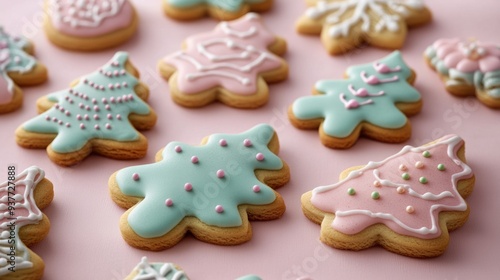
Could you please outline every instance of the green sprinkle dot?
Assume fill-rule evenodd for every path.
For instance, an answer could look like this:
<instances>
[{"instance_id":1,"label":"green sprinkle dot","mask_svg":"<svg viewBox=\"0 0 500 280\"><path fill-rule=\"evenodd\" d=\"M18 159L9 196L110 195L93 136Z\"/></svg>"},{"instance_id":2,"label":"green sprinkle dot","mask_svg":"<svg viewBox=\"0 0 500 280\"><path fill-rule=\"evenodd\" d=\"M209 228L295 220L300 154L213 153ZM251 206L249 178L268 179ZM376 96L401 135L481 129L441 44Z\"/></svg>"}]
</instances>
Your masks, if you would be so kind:
<instances>
[{"instance_id":1,"label":"green sprinkle dot","mask_svg":"<svg viewBox=\"0 0 500 280\"><path fill-rule=\"evenodd\" d=\"M429 151L425 151L421 154L426 158L432 157L431 156L431 155Z\"/></svg>"},{"instance_id":2,"label":"green sprinkle dot","mask_svg":"<svg viewBox=\"0 0 500 280\"><path fill-rule=\"evenodd\" d=\"M402 177L404 180L409 180L410 178L410 174L408 173L404 173L403 172Z\"/></svg>"},{"instance_id":3,"label":"green sprinkle dot","mask_svg":"<svg viewBox=\"0 0 500 280\"><path fill-rule=\"evenodd\" d=\"M444 164L438 164L437 169L440 171L444 171L446 169Z\"/></svg>"},{"instance_id":4,"label":"green sprinkle dot","mask_svg":"<svg viewBox=\"0 0 500 280\"><path fill-rule=\"evenodd\" d=\"M354 188L348 188L347 193L352 196L353 195L357 194L356 193L356 192Z\"/></svg>"},{"instance_id":5,"label":"green sprinkle dot","mask_svg":"<svg viewBox=\"0 0 500 280\"><path fill-rule=\"evenodd\" d=\"M425 184L428 182L427 178L423 177L420 177L419 180L420 183Z\"/></svg>"},{"instance_id":6,"label":"green sprinkle dot","mask_svg":"<svg viewBox=\"0 0 500 280\"><path fill-rule=\"evenodd\" d=\"M379 192L375 191L371 194L372 199L376 200L380 198L380 196Z\"/></svg>"}]
</instances>

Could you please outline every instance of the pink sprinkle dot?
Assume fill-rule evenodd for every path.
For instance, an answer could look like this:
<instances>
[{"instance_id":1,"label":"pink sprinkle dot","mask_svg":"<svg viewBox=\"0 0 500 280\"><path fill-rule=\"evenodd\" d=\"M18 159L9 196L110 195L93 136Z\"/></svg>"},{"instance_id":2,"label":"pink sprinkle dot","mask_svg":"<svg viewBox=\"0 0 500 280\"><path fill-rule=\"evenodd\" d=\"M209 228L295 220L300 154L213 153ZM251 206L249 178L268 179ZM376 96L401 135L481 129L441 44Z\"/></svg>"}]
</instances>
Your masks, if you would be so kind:
<instances>
[{"instance_id":1,"label":"pink sprinkle dot","mask_svg":"<svg viewBox=\"0 0 500 280\"><path fill-rule=\"evenodd\" d=\"M79 114L77 114L76 119L78 120L82 120L82 116Z\"/></svg>"},{"instance_id":2,"label":"pink sprinkle dot","mask_svg":"<svg viewBox=\"0 0 500 280\"><path fill-rule=\"evenodd\" d=\"M83 109L84 108L84 104L83 103L79 103L79 108Z\"/></svg>"},{"instance_id":3,"label":"pink sprinkle dot","mask_svg":"<svg viewBox=\"0 0 500 280\"><path fill-rule=\"evenodd\" d=\"M218 205L215 207L215 211L218 213L220 213L224 212L224 209L222 205Z\"/></svg>"},{"instance_id":4,"label":"pink sprinkle dot","mask_svg":"<svg viewBox=\"0 0 500 280\"><path fill-rule=\"evenodd\" d=\"M128 87L128 83L127 82L123 82L122 85L124 87Z\"/></svg>"},{"instance_id":5,"label":"pink sprinkle dot","mask_svg":"<svg viewBox=\"0 0 500 280\"><path fill-rule=\"evenodd\" d=\"M139 174L138 173L134 173L132 174L132 178L134 181L138 181L140 178Z\"/></svg>"},{"instance_id":6,"label":"pink sprinkle dot","mask_svg":"<svg viewBox=\"0 0 500 280\"><path fill-rule=\"evenodd\" d=\"M257 193L260 192L261 188L260 190L260 186L256 185L254 185L252 189L253 191L253 192Z\"/></svg>"},{"instance_id":7,"label":"pink sprinkle dot","mask_svg":"<svg viewBox=\"0 0 500 280\"><path fill-rule=\"evenodd\" d=\"M86 107L85 105L85 109L88 111L90 111L91 110L90 106L87 105Z\"/></svg>"},{"instance_id":8,"label":"pink sprinkle dot","mask_svg":"<svg viewBox=\"0 0 500 280\"><path fill-rule=\"evenodd\" d=\"M133 94L129 94L128 97L129 100L134 100L134 98Z\"/></svg>"},{"instance_id":9,"label":"pink sprinkle dot","mask_svg":"<svg viewBox=\"0 0 500 280\"><path fill-rule=\"evenodd\" d=\"M85 120L89 120L90 119L87 113L86 115L85 113L84 118Z\"/></svg>"},{"instance_id":10,"label":"pink sprinkle dot","mask_svg":"<svg viewBox=\"0 0 500 280\"><path fill-rule=\"evenodd\" d=\"M253 145L252 144L251 140L247 139L246 138L243 142L243 143L245 147L249 147Z\"/></svg>"},{"instance_id":11,"label":"pink sprinkle dot","mask_svg":"<svg viewBox=\"0 0 500 280\"><path fill-rule=\"evenodd\" d=\"M99 89L103 91L104 89L105 91L105 87L103 85L99 85Z\"/></svg>"},{"instance_id":12,"label":"pink sprinkle dot","mask_svg":"<svg viewBox=\"0 0 500 280\"><path fill-rule=\"evenodd\" d=\"M52 120L50 119L52 118L48 115L44 118L48 121Z\"/></svg>"},{"instance_id":13,"label":"pink sprinkle dot","mask_svg":"<svg viewBox=\"0 0 500 280\"><path fill-rule=\"evenodd\" d=\"M110 100L111 103L115 103L115 98L113 97L111 97Z\"/></svg>"},{"instance_id":14,"label":"pink sprinkle dot","mask_svg":"<svg viewBox=\"0 0 500 280\"><path fill-rule=\"evenodd\" d=\"M415 164L415 167L419 169L421 169L425 166L424 165L421 161L417 161Z\"/></svg>"},{"instance_id":15,"label":"pink sprinkle dot","mask_svg":"<svg viewBox=\"0 0 500 280\"><path fill-rule=\"evenodd\" d=\"M110 64L112 64L112 66L117 67L119 66L119 62L118 61L114 61Z\"/></svg>"},{"instance_id":16,"label":"pink sprinkle dot","mask_svg":"<svg viewBox=\"0 0 500 280\"><path fill-rule=\"evenodd\" d=\"M111 108L112 107L108 104L106 104L105 107L105 109L109 111Z\"/></svg>"},{"instance_id":17,"label":"pink sprinkle dot","mask_svg":"<svg viewBox=\"0 0 500 280\"><path fill-rule=\"evenodd\" d=\"M52 117L52 121L57 122L58 119L56 117Z\"/></svg>"},{"instance_id":18,"label":"pink sprinkle dot","mask_svg":"<svg viewBox=\"0 0 500 280\"><path fill-rule=\"evenodd\" d=\"M101 100L103 104L107 104L108 102L106 98L102 98Z\"/></svg>"},{"instance_id":19,"label":"pink sprinkle dot","mask_svg":"<svg viewBox=\"0 0 500 280\"><path fill-rule=\"evenodd\" d=\"M114 89L114 85L112 84L108 84L108 88L113 90Z\"/></svg>"},{"instance_id":20,"label":"pink sprinkle dot","mask_svg":"<svg viewBox=\"0 0 500 280\"><path fill-rule=\"evenodd\" d=\"M406 192L406 189L405 188L400 186L400 187L397 188L397 192L400 194L402 194Z\"/></svg>"},{"instance_id":21,"label":"pink sprinkle dot","mask_svg":"<svg viewBox=\"0 0 500 280\"><path fill-rule=\"evenodd\" d=\"M179 153L182 152L182 148L181 147L177 145L177 146L174 147L175 152Z\"/></svg>"},{"instance_id":22,"label":"pink sprinkle dot","mask_svg":"<svg viewBox=\"0 0 500 280\"><path fill-rule=\"evenodd\" d=\"M69 89L69 93L73 94L74 92L74 90L73 89Z\"/></svg>"},{"instance_id":23,"label":"pink sprinkle dot","mask_svg":"<svg viewBox=\"0 0 500 280\"><path fill-rule=\"evenodd\" d=\"M219 178L223 178L225 177L225 173L224 170L220 169L216 172L217 177Z\"/></svg>"},{"instance_id":24,"label":"pink sprinkle dot","mask_svg":"<svg viewBox=\"0 0 500 280\"><path fill-rule=\"evenodd\" d=\"M70 111L66 111L65 114L66 116L70 116L71 115Z\"/></svg>"},{"instance_id":25,"label":"pink sprinkle dot","mask_svg":"<svg viewBox=\"0 0 500 280\"><path fill-rule=\"evenodd\" d=\"M406 212L410 214L413 213L414 213L415 210L413 206L409 205L411 206L407 206L406 208Z\"/></svg>"},{"instance_id":26,"label":"pink sprinkle dot","mask_svg":"<svg viewBox=\"0 0 500 280\"><path fill-rule=\"evenodd\" d=\"M88 79L85 78L83 81L86 85L88 83Z\"/></svg>"},{"instance_id":27,"label":"pink sprinkle dot","mask_svg":"<svg viewBox=\"0 0 500 280\"><path fill-rule=\"evenodd\" d=\"M85 125L82 123L81 122L80 127L81 129L85 129Z\"/></svg>"},{"instance_id":28,"label":"pink sprinkle dot","mask_svg":"<svg viewBox=\"0 0 500 280\"><path fill-rule=\"evenodd\" d=\"M404 171L408 170L407 169L407 166L403 164L402 164L399 166L399 170Z\"/></svg>"},{"instance_id":29,"label":"pink sprinkle dot","mask_svg":"<svg viewBox=\"0 0 500 280\"><path fill-rule=\"evenodd\" d=\"M167 198L169 199L166 199L165 203L167 207L171 207L173 204L173 202L171 198Z\"/></svg>"},{"instance_id":30,"label":"pink sprinkle dot","mask_svg":"<svg viewBox=\"0 0 500 280\"><path fill-rule=\"evenodd\" d=\"M96 114L92 117L96 120L99 120L100 119L99 115Z\"/></svg>"},{"instance_id":31,"label":"pink sprinkle dot","mask_svg":"<svg viewBox=\"0 0 500 280\"><path fill-rule=\"evenodd\" d=\"M61 106L57 103L54 105L56 109L59 109L60 107Z\"/></svg>"},{"instance_id":32,"label":"pink sprinkle dot","mask_svg":"<svg viewBox=\"0 0 500 280\"><path fill-rule=\"evenodd\" d=\"M61 120L59 120L58 124L61 125L63 125L63 121Z\"/></svg>"},{"instance_id":33,"label":"pink sprinkle dot","mask_svg":"<svg viewBox=\"0 0 500 280\"><path fill-rule=\"evenodd\" d=\"M93 99L91 100L93 104L97 104L97 100L95 98L91 98Z\"/></svg>"},{"instance_id":34,"label":"pink sprinkle dot","mask_svg":"<svg viewBox=\"0 0 500 280\"><path fill-rule=\"evenodd\" d=\"M192 156L191 158L191 162L196 164L197 162L198 164L199 160L197 156Z\"/></svg>"},{"instance_id":35,"label":"pink sprinkle dot","mask_svg":"<svg viewBox=\"0 0 500 280\"><path fill-rule=\"evenodd\" d=\"M89 85L93 87L95 84L94 82L90 81Z\"/></svg>"},{"instance_id":36,"label":"pink sprinkle dot","mask_svg":"<svg viewBox=\"0 0 500 280\"><path fill-rule=\"evenodd\" d=\"M109 114L107 114L107 119L112 120L113 118L112 114L107 113Z\"/></svg>"},{"instance_id":37,"label":"pink sprinkle dot","mask_svg":"<svg viewBox=\"0 0 500 280\"><path fill-rule=\"evenodd\" d=\"M263 161L265 157L264 156L262 153L257 153L256 155L256 159L259 161Z\"/></svg>"},{"instance_id":38,"label":"pink sprinkle dot","mask_svg":"<svg viewBox=\"0 0 500 280\"><path fill-rule=\"evenodd\" d=\"M66 123L66 127L69 127L67 128L71 127L71 125L68 121L68 123Z\"/></svg>"},{"instance_id":39,"label":"pink sprinkle dot","mask_svg":"<svg viewBox=\"0 0 500 280\"><path fill-rule=\"evenodd\" d=\"M381 185L380 181L376 180L377 181L374 181L373 185L376 187L381 187Z\"/></svg>"},{"instance_id":40,"label":"pink sprinkle dot","mask_svg":"<svg viewBox=\"0 0 500 280\"><path fill-rule=\"evenodd\" d=\"M115 88L119 88L117 89L121 88L121 84L120 83L116 83L115 86Z\"/></svg>"},{"instance_id":41,"label":"pink sprinkle dot","mask_svg":"<svg viewBox=\"0 0 500 280\"><path fill-rule=\"evenodd\" d=\"M121 97L117 97L116 100L117 102L121 103L122 102L122 98Z\"/></svg>"},{"instance_id":42,"label":"pink sprinkle dot","mask_svg":"<svg viewBox=\"0 0 500 280\"><path fill-rule=\"evenodd\" d=\"M219 141L219 145L223 147L227 146L227 141L224 139L220 139Z\"/></svg>"},{"instance_id":43,"label":"pink sprinkle dot","mask_svg":"<svg viewBox=\"0 0 500 280\"><path fill-rule=\"evenodd\" d=\"M93 107L94 111L99 112L100 110L98 106L96 105Z\"/></svg>"},{"instance_id":44,"label":"pink sprinkle dot","mask_svg":"<svg viewBox=\"0 0 500 280\"><path fill-rule=\"evenodd\" d=\"M192 189L193 188L191 183L185 183L184 188L186 191L191 191Z\"/></svg>"},{"instance_id":45,"label":"pink sprinkle dot","mask_svg":"<svg viewBox=\"0 0 500 280\"><path fill-rule=\"evenodd\" d=\"M105 124L106 129L109 129L107 130L111 129L111 125L108 123Z\"/></svg>"},{"instance_id":46,"label":"pink sprinkle dot","mask_svg":"<svg viewBox=\"0 0 500 280\"><path fill-rule=\"evenodd\" d=\"M119 71L118 70L114 70L113 73L114 76L118 76L119 75Z\"/></svg>"},{"instance_id":47,"label":"pink sprinkle dot","mask_svg":"<svg viewBox=\"0 0 500 280\"><path fill-rule=\"evenodd\" d=\"M117 114L116 117L116 119L121 120L122 118L120 114Z\"/></svg>"},{"instance_id":48,"label":"pink sprinkle dot","mask_svg":"<svg viewBox=\"0 0 500 280\"><path fill-rule=\"evenodd\" d=\"M94 127L96 130L100 130L100 129L99 125L95 124L97 125L94 125Z\"/></svg>"}]
</instances>

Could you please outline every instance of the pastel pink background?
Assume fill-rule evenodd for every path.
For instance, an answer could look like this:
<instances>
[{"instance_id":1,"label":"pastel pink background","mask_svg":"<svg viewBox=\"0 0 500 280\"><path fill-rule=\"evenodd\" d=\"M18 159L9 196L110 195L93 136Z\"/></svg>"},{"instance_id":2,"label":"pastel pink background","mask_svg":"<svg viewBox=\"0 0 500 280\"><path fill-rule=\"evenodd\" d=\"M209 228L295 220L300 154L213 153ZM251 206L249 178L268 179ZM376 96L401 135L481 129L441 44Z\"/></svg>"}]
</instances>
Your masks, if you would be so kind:
<instances>
[{"instance_id":1,"label":"pastel pink background","mask_svg":"<svg viewBox=\"0 0 500 280\"><path fill-rule=\"evenodd\" d=\"M50 80L44 85L23 89L25 94L24 107L16 112L0 116L1 142L0 179L5 181L8 164L15 164L19 171L31 165L41 166L55 186L55 200L45 212L52 222L51 232L45 240L32 248L46 263L45 279L123 279L145 254L152 261L170 261L181 265L192 279L233 279L244 274L255 273L266 279L293 279L305 275L318 279L498 279L500 272L498 261L500 250L500 201L500 173L498 167L500 153L498 145L500 111L488 109L473 98L457 98L446 93L437 75L429 69L422 58L423 50L436 39L442 37L474 37L481 40L492 40L499 43L500 3L496 0L426 1L434 15L433 23L410 31L402 52L406 61L418 74L416 85L423 95L424 107L420 114L412 118L413 136L406 144L419 145L446 134L457 133L466 140L468 161L476 173L476 188L468 200L472 210L468 223L451 234L451 241L445 254L438 258L422 260L399 256L377 247L360 252L341 251L323 245L318 240L320 227L305 218L300 207L300 195L318 185L334 183L343 169L373 160L380 160L400 150L403 144L384 144L363 138L349 150L331 150L320 144L316 131L302 131L291 126L286 117L287 107L298 97L310 94L314 82L319 79L341 78L347 66L373 61L390 52L365 46L342 56L332 57L326 54L318 37L298 35L294 30L294 23L305 9L305 1L275 0L274 9L264 15L267 25L275 32L289 41L289 51L285 57L290 64L290 80L270 87L271 97L268 105L256 110L236 110L220 104L213 104L201 109L187 109L174 104L169 97L167 84L155 71L157 59L178 49L186 36L209 30L217 23L209 18L187 23L177 22L163 16L160 1L133 1L140 15L140 28L132 40L116 49L93 53L79 53L62 50L50 44L41 30L42 1L24 0L0 0L0 22L10 34L22 33L35 41L38 58L45 63L50 71ZM148 252L129 247L120 236L118 221L124 210L114 204L108 194L107 180L114 171L127 166L153 162L155 152L174 139L196 145L204 136L217 132L238 133L262 122L271 123L279 134L282 149L280 155L291 167L292 181L280 190L287 204L286 214L278 221L252 223L254 235L251 241L240 246L224 247L204 243L188 237L173 248L160 252ZM15 144L14 131L22 122L36 115L35 100L48 93L65 88L73 79L93 71L107 61L116 50L127 50L151 91L150 102L159 116L155 129L145 132L151 146L145 159L130 161L118 161L93 155L77 166L68 168L58 167L48 159L44 150L25 150Z\"/></svg>"}]
</instances>

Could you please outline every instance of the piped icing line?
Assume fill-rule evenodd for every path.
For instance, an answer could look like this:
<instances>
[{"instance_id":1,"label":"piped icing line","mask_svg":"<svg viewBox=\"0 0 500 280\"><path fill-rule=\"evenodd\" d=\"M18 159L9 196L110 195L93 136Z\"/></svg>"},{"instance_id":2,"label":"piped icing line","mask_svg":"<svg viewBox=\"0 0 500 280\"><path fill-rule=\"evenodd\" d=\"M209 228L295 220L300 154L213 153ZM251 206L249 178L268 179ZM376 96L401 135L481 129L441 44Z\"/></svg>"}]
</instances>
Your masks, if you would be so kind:
<instances>
[{"instance_id":1,"label":"piped icing line","mask_svg":"<svg viewBox=\"0 0 500 280\"><path fill-rule=\"evenodd\" d=\"M254 94L257 90L257 79L260 73L279 69L284 63L280 57L267 50L267 47L275 41L275 36L266 30L257 14L250 13L239 19L229 22L222 22L211 32L192 36L187 39L187 49L165 57L163 62L176 68L178 72L177 85L183 94L195 94L219 86L237 94L244 95Z\"/></svg>"},{"instance_id":2,"label":"piped icing line","mask_svg":"<svg viewBox=\"0 0 500 280\"><path fill-rule=\"evenodd\" d=\"M265 0L234 0L230 1L224 0L162 0L167 2L170 5L180 8L187 8L196 6L202 4L208 5L230 12L236 12L243 8L243 5L248 4L260 3Z\"/></svg>"},{"instance_id":3,"label":"piped icing line","mask_svg":"<svg viewBox=\"0 0 500 280\"><path fill-rule=\"evenodd\" d=\"M149 107L134 91L134 87L139 83L138 79L125 70L125 65L128 60L128 54L124 52L117 52L110 61L98 70L81 78L77 84L71 88L48 95L48 101L56 102L53 107L36 117L24 123L21 127L27 131L41 133L52 133L57 135L51 144L53 150L60 153L72 152L81 149L90 139L107 139L119 141L133 141L138 139L139 135L128 119L129 114L148 115L151 111Z\"/></svg>"},{"instance_id":4,"label":"piped icing line","mask_svg":"<svg viewBox=\"0 0 500 280\"><path fill-rule=\"evenodd\" d=\"M473 175L471 168L457 157L457 151L464 142L459 136L451 135L444 137L429 145L418 147L406 146L398 153L379 162L370 162L362 168L351 172L343 179L337 183L330 185L317 187L312 192L311 202L316 207L326 212L334 210L335 218L332 224L333 228L347 234L357 234L372 224L383 223L398 233L426 239L435 238L441 234L438 217L440 211L463 211L467 210L467 205L457 189L458 181L469 178ZM347 185L356 182L359 186L354 196L361 196L360 191L367 191L360 182L354 180L370 180L363 177L364 173L373 174L375 188L380 191L380 200L385 199L385 207L378 204L365 204L376 209L386 209L382 211L373 211L369 209L362 209L363 205L354 206L347 210L337 209L332 205L342 203L332 198L337 194ZM437 175L433 177L428 181L440 181L428 186L427 179L419 182L403 176L403 180L409 180L410 183L397 183L392 181L400 176L399 172L409 171L415 174L420 170L430 172L428 165L436 162L445 162L446 167L436 168ZM428 163L426 167L416 163L416 169L412 171L408 170L408 165L403 164L399 169L405 171L391 172L387 166L395 166L399 162L409 163L419 158L418 154L428 153L428 157L424 154L422 160ZM402 204L408 200L401 201L407 194L420 200L413 201L404 211L408 214L403 214L396 205ZM419 218L412 219L411 215L417 215L416 209L419 209ZM428 191L422 193L414 188L421 188ZM433 193L434 188L446 188ZM424 207L429 207L427 214L423 211ZM353 222L354 224L349 224L351 218L356 218ZM430 219L430 226L426 223L425 219ZM384 179L384 175L390 177L395 179ZM385 191L387 186L392 191ZM351 201L345 203L357 203ZM421 223L417 220L422 219Z\"/></svg>"},{"instance_id":5,"label":"piped icing line","mask_svg":"<svg viewBox=\"0 0 500 280\"><path fill-rule=\"evenodd\" d=\"M149 263L147 257L143 257L140 262L137 266L135 270L137 270L137 275L132 280L188 280L184 272L176 269L175 265L171 263L152 263L154 264Z\"/></svg>"},{"instance_id":6,"label":"piped icing line","mask_svg":"<svg viewBox=\"0 0 500 280\"><path fill-rule=\"evenodd\" d=\"M239 227L243 222L238 209L238 205L266 205L276 201L276 195L273 189L257 179L254 170L281 170L284 162L267 147L275 132L269 125L261 124L245 132L238 134L212 134L203 146L192 146L177 142L171 142L162 150L162 160L152 164L129 167L116 172L116 182L121 192L126 196L145 197L128 214L127 223L137 235L146 238L153 238L165 235L178 225L187 216L195 217L207 225L221 227ZM138 174L140 179L134 181L133 174ZM171 202L170 207L166 202L169 198Z\"/></svg>"},{"instance_id":7,"label":"piped icing line","mask_svg":"<svg viewBox=\"0 0 500 280\"><path fill-rule=\"evenodd\" d=\"M425 55L437 72L450 78L446 82L446 86L460 86L466 84L474 87L478 90L483 90L490 96L494 98L500 98L500 45L472 40L466 41L455 38L456 39L439 39L426 49Z\"/></svg>"},{"instance_id":8,"label":"piped icing line","mask_svg":"<svg viewBox=\"0 0 500 280\"><path fill-rule=\"evenodd\" d=\"M401 56L400 52L396 51L375 63L353 66L347 70L348 80L321 80L316 83L315 89L322 94L298 98L292 105L291 110L295 118L302 120L309 120L323 118L322 130L330 137L343 138L349 136L361 122L368 122L384 128L397 129L407 124L407 118L394 104L399 103L409 103L418 102L421 98L420 93L406 81L412 76L412 70L406 65ZM380 72L380 65L384 65L389 71Z\"/></svg>"},{"instance_id":9,"label":"piped icing line","mask_svg":"<svg viewBox=\"0 0 500 280\"><path fill-rule=\"evenodd\" d=\"M0 276L9 274L11 265L9 263L11 260L11 246L15 245L15 269L19 270L33 267L33 263L30 260L30 253L20 238L19 233L20 228L27 225L36 224L42 220L43 215L37 206L33 194L35 187L44 177L44 171L37 167L33 166L16 175L15 186L16 195L10 197L8 192L12 192L11 185L7 181L0 184ZM9 202L12 202L12 197L15 201L15 229L13 230L9 227L12 221L9 208ZM22 194L17 192L22 189ZM13 239L16 243L11 243Z\"/></svg>"},{"instance_id":10,"label":"piped icing line","mask_svg":"<svg viewBox=\"0 0 500 280\"><path fill-rule=\"evenodd\" d=\"M330 37L336 38L349 36L351 32L352 27L360 23L363 32L368 32L372 31L379 32L386 31L395 32L399 31L401 22L408 14L408 8L419 10L424 9L423 0L356 0L334 1L324 1L320 0L313 6L306 10L305 16L314 20L318 20L324 17L324 21L328 26L328 33ZM351 13L351 17L341 19L346 13Z\"/></svg>"},{"instance_id":11,"label":"piped icing line","mask_svg":"<svg viewBox=\"0 0 500 280\"><path fill-rule=\"evenodd\" d=\"M70 35L82 37L92 37L101 35L115 31L129 26L133 18L133 9L128 0L49 0L48 5L50 11L49 15L53 26L61 32Z\"/></svg>"},{"instance_id":12,"label":"piped icing line","mask_svg":"<svg viewBox=\"0 0 500 280\"><path fill-rule=\"evenodd\" d=\"M0 25L0 104L8 103L12 100L15 84L9 76L9 72L25 73L31 71L36 66L37 62L35 58L25 52L24 48L31 44L25 38L16 36L14 37L5 32Z\"/></svg>"}]
</instances>

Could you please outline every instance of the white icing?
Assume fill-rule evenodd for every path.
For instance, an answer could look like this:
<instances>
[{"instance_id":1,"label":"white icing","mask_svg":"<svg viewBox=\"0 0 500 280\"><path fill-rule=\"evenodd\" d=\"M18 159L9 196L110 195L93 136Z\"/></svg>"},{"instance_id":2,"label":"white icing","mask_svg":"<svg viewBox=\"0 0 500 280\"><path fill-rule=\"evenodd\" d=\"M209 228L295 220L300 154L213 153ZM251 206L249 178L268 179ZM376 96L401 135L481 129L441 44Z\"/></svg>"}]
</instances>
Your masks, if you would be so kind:
<instances>
[{"instance_id":1,"label":"white icing","mask_svg":"<svg viewBox=\"0 0 500 280\"><path fill-rule=\"evenodd\" d=\"M418 147L406 146L398 153L379 162L370 162L361 169L350 172L346 178L335 184L331 185L318 187L313 190L313 197L318 194L324 192L329 191L338 187L347 181L360 176L366 171L374 169L373 173L375 178L384 186L397 188L402 187L406 189L410 195L426 200L437 200L446 197L454 197L459 203L454 206L435 204L430 207L430 214L432 226L429 229L428 227L414 228L407 225L390 213L375 213L369 210L358 210L336 211L335 216L342 217L353 215L365 215L373 218L377 218L391 220L399 226L408 231L423 235L437 233L439 229L438 223L432 213L437 209L444 206L447 211L464 211L468 208L465 201L458 192L457 187L457 183L460 178L468 178L472 173L471 168L455 156L455 148L462 140L459 136L455 136L442 140L427 146ZM430 193L419 194L411 189L409 185L403 184L398 184L382 179L378 176L378 172L377 168L383 165L387 162L395 158L410 152L420 153L439 145L448 145L447 152L448 157L453 160L455 164L463 168L463 171L452 175L451 180L453 185L452 189L453 193L447 191L437 195Z\"/></svg>"},{"instance_id":2,"label":"white icing","mask_svg":"<svg viewBox=\"0 0 500 280\"><path fill-rule=\"evenodd\" d=\"M104 19L115 16L119 13L126 0L108 0L102 1L101 6L97 5L95 0L80 0L76 1L54 0L50 0L50 5L53 9L54 18L61 22L68 23L74 27L82 26L83 27L98 27ZM61 15L60 11L69 4L68 15Z\"/></svg>"},{"instance_id":3,"label":"white icing","mask_svg":"<svg viewBox=\"0 0 500 280\"><path fill-rule=\"evenodd\" d=\"M135 280L181 280L187 279L183 271L178 271L172 263L165 263L161 265L159 269L155 267L148 262L147 257L142 257L141 262L137 265L136 269L138 272L134 279Z\"/></svg>"},{"instance_id":4,"label":"white icing","mask_svg":"<svg viewBox=\"0 0 500 280\"><path fill-rule=\"evenodd\" d=\"M15 208L17 212L21 209L27 210L29 214L26 216L16 216L17 220L6 220L10 217L9 212L3 212L0 221L0 250L0 276L12 272L9 270L10 264L6 261L10 261L10 247L14 244L9 244L11 233L8 225L10 222L15 221L14 239L16 248L15 265L16 270L28 268L34 266L30 261L29 252L19 237L19 229L26 225L35 224L42 220L43 215L36 205L33 195L34 188L44 177L44 171L36 167L31 167L16 175L15 186L25 186L24 192L15 197ZM8 193L9 189L8 180L0 185L0 196L1 194L0 205L5 205L8 200ZM7 210L7 207L2 207L2 210Z\"/></svg>"},{"instance_id":5,"label":"white icing","mask_svg":"<svg viewBox=\"0 0 500 280\"><path fill-rule=\"evenodd\" d=\"M408 14L408 7L419 10L424 8L423 0L346 0L340 2L318 1L316 5L307 9L305 15L310 18L315 20L324 17L327 24L331 25L328 31L331 37L335 38L349 36L351 28L355 25L361 22L361 29L365 32L369 31L373 21L375 31L380 32L386 29L392 32L399 31L399 23L400 15L404 17ZM349 18L341 19L344 14L353 9L352 15ZM368 14L369 11L376 14L376 17L370 17ZM390 10L396 14L387 13L386 10Z\"/></svg>"}]
</instances>

